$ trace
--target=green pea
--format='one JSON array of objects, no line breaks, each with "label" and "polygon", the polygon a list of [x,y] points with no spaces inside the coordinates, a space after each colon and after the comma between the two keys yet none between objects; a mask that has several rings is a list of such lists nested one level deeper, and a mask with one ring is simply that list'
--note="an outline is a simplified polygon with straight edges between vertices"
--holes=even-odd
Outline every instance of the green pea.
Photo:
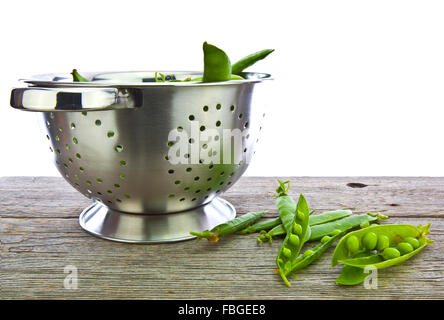
[{"label": "green pea", "polygon": [[286,248],[284,248],[282,252],[283,254],[286,258],[290,258],[292,253],[290,249]]},{"label": "green pea", "polygon": [[300,224],[294,223],[293,226],[293,230],[292,228],[293,233],[297,234],[299,237],[302,233],[302,226]]},{"label": "green pea", "polygon": [[414,249],[417,249],[420,245],[420,244],[418,240],[418,239],[411,237],[406,237],[404,240],[404,242],[406,242],[410,244]]},{"label": "green pea", "polygon": [[377,243],[377,247],[376,247],[378,251],[382,251],[387,248],[389,247],[390,242],[389,238],[385,235],[379,235],[378,238]]},{"label": "green pea", "polygon": [[397,250],[400,251],[401,255],[403,255],[412,252],[414,249],[412,245],[410,243],[406,242],[402,242],[397,245]]},{"label": "green pea", "polygon": [[346,241],[346,244],[347,248],[352,255],[357,252],[359,251],[359,241],[357,237],[353,235],[349,237],[348,237]]},{"label": "green pea", "polygon": [[341,230],[337,229],[336,229],[332,231],[331,234],[333,236],[335,236],[342,232]]},{"label": "green pea", "polygon": [[297,247],[298,245],[299,247],[300,241],[300,240],[298,236],[294,234],[292,234],[291,236],[290,234],[289,241],[291,245],[292,243],[292,245]]},{"label": "green pea", "polygon": [[321,239],[321,243],[325,243],[329,241],[331,238],[330,236],[325,236]]},{"label": "green pea", "polygon": [[297,212],[297,216],[299,220],[303,221],[305,219],[305,215],[304,212],[302,212],[298,210]]},{"label": "green pea", "polygon": [[363,245],[366,249],[371,250],[375,249],[378,239],[377,235],[373,232],[367,232],[364,236],[362,240]]},{"label": "green pea", "polygon": [[309,249],[310,250],[306,250],[303,254],[303,257],[305,257],[309,256],[313,254],[313,251]]},{"label": "green pea", "polygon": [[396,248],[392,248],[388,247],[389,248],[385,248],[382,254],[382,257],[385,259],[383,260],[388,260],[397,258],[402,254]]}]

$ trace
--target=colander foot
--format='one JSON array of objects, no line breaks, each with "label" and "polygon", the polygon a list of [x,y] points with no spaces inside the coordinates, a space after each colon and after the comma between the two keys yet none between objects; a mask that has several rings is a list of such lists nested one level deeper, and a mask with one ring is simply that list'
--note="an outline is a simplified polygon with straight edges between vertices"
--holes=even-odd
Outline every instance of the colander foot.
[{"label": "colander foot", "polygon": [[181,241],[196,238],[188,233],[191,231],[198,231],[209,230],[219,224],[230,220],[234,218],[236,214],[235,208],[228,202],[220,198],[215,198],[209,203],[203,206],[186,211],[176,213],[164,214],[132,214],[120,212],[109,208],[98,202],[96,202],[87,208],[80,214],[79,221],[81,227],[87,232],[101,238],[120,242],[133,243],[157,243]]}]

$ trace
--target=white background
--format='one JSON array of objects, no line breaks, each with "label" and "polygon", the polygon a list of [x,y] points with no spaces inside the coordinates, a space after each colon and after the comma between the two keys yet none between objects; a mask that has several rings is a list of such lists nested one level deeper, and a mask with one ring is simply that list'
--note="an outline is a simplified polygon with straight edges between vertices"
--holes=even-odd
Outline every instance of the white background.
[{"label": "white background", "polygon": [[258,150],[246,174],[253,175],[301,176],[376,175],[421,175],[442,176],[444,172],[444,7],[444,1],[356,1],[158,1],[38,1],[4,1],[1,6],[0,32],[2,45],[0,64],[0,176],[17,175],[57,175],[44,136],[40,133],[35,114],[9,109],[10,90],[16,83],[16,79],[32,74],[69,71],[74,67],[82,71],[127,70],[202,70],[202,42],[207,41],[224,49],[234,61],[249,53],[265,48],[275,48],[275,53],[248,70],[271,73],[276,79],[272,105]]}]

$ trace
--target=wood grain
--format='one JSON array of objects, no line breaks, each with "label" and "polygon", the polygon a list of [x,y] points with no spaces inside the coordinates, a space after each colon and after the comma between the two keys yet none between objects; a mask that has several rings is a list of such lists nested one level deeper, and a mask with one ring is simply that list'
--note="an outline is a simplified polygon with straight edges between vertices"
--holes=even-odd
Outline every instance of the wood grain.
[{"label": "wood grain", "polygon": [[[365,289],[362,285],[350,287],[337,286],[334,282],[340,271],[340,267],[330,268],[331,248],[316,262],[290,279],[293,287],[287,288],[274,271],[276,254],[280,244],[279,239],[270,244],[257,244],[255,235],[226,237],[217,243],[188,241],[168,244],[136,245],[117,243],[99,239],[83,232],[77,222],[79,213],[91,202],[60,178],[0,177],[0,269],[0,299],[444,299],[444,178],[419,177],[415,178],[385,177],[290,177],[293,196],[302,191],[312,207],[320,212],[331,209],[350,208],[357,214],[368,211],[383,212],[391,217],[387,223],[408,223],[415,224],[432,222],[431,236],[435,243],[404,264],[379,271],[377,290]],[[223,196],[235,206],[239,214],[259,210],[268,210],[271,217],[276,215],[273,196],[276,177],[244,177]],[[78,268],[78,290],[64,289],[64,268],[67,264]]]}]

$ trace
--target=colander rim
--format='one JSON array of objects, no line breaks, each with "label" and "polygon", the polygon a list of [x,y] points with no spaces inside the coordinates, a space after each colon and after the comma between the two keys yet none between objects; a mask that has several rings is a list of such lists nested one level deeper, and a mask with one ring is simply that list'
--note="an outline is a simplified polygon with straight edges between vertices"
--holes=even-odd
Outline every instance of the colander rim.
[{"label": "colander rim", "polygon": [[247,79],[239,80],[234,80],[215,82],[194,82],[189,81],[185,82],[153,82],[129,81],[124,79],[120,81],[106,79],[106,76],[110,77],[118,75],[131,74],[147,75],[156,73],[162,73],[168,75],[180,76],[184,78],[188,76],[201,76],[203,72],[197,71],[168,71],[163,70],[159,71],[116,71],[94,72],[81,72],[85,77],[96,80],[89,82],[72,82],[72,77],[70,73],[51,73],[34,75],[24,78],[18,80],[32,86],[45,87],[73,87],[92,88],[96,87],[105,88],[119,88],[123,87],[128,88],[151,87],[176,87],[217,86],[236,85],[246,83],[257,83],[266,80],[273,80],[271,74],[256,72],[245,72],[241,74]]}]

